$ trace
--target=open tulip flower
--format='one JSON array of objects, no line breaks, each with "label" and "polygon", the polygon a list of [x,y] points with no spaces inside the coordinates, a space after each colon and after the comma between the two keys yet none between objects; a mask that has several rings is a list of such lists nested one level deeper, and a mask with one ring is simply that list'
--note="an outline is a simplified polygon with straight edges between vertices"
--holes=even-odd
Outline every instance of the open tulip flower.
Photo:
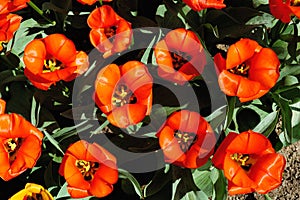
[{"label": "open tulip flower", "polygon": [[27,183],[25,187],[26,188],[22,190],[17,193],[10,198],[8,199],[11,200],[54,200],[53,196],[49,193],[50,192],[40,185],[32,183]]},{"label": "open tulip flower", "polygon": [[101,69],[97,76],[95,83],[95,101],[101,111],[107,115],[107,119],[114,125],[121,128],[124,128],[130,125],[136,124],[144,119],[145,116],[150,114],[152,103],[152,85],[153,83],[152,78],[148,71],[147,67],[143,63],[136,61],[130,61],[121,66],[117,66],[116,64],[111,64]]},{"label": "open tulip flower", "polygon": [[27,5],[26,3],[30,1],[31,0],[0,0],[0,15],[3,14],[8,14],[8,13],[17,11],[22,9],[28,6]]},{"label": "open tulip flower", "polygon": [[182,85],[188,81],[193,79],[201,73],[206,63],[206,59],[203,48],[197,36],[194,32],[187,30],[183,28],[179,28],[169,32],[165,37],[165,38],[157,43],[154,49],[157,65],[158,63],[158,75],[163,78],[176,83]]},{"label": "open tulip flower", "polygon": [[92,30],[91,30],[89,35],[92,45],[96,47],[100,52],[104,53],[103,56],[105,58],[111,56],[112,54],[120,52],[126,50],[131,43],[132,35],[131,24],[117,14],[113,9],[113,8],[107,5],[102,6],[92,11],[88,18],[87,22],[89,26]]},{"label": "open tulip flower", "polygon": [[24,73],[34,86],[38,88],[43,90],[47,90],[53,84],[61,80],[67,81],[71,81],[79,75],[83,73],[87,70],[89,65],[88,58],[87,54],[82,51],[77,51],[73,42],[61,34],[52,34],[43,39],[35,39],[29,43],[26,47],[24,51],[24,55],[23,59],[26,67],[25,68]]},{"label": "open tulip flower", "polygon": [[300,6],[299,8],[300,3],[299,0],[285,0],[287,1],[281,0],[269,0],[269,6],[271,14],[276,18],[281,20],[284,23],[289,23],[291,20],[291,16],[295,16],[299,18],[300,18]]},{"label": "open tulip flower", "polygon": [[200,11],[209,8],[221,9],[226,7],[226,5],[222,2],[225,0],[183,0],[184,4],[185,3],[194,10],[196,11]]},{"label": "open tulip flower", "polygon": [[259,98],[267,93],[275,84],[279,77],[279,70],[280,62],[276,54],[272,49],[261,47],[256,41],[249,39],[241,39],[241,40],[230,46],[228,50],[226,59],[222,57],[221,53],[219,53],[213,58],[218,69],[219,76],[218,79],[219,85],[221,89],[226,95],[239,97],[241,103]]},{"label": "open tulip flower", "polygon": [[26,169],[34,167],[41,153],[41,147],[42,143],[43,135],[39,130],[21,116],[14,113],[10,114],[4,114],[5,106],[5,102],[0,98],[0,162],[0,176],[3,180],[7,181],[23,173]]},{"label": "open tulip flower", "polygon": [[159,138],[159,144],[164,154],[166,161],[175,165],[187,168],[197,168],[205,164],[213,152],[216,141],[213,131],[207,121],[198,113],[186,110],[182,110],[172,114],[166,121],[159,131],[156,136]]},{"label": "open tulip flower", "polygon": [[113,190],[113,184],[117,182],[118,178],[118,172],[116,164],[116,158],[111,154],[107,150],[95,143],[91,144],[83,140],[80,140],[70,146],[67,150],[64,156],[61,164],[59,170],[60,175],[64,176],[68,184],[67,188],[69,193],[72,198],[81,198],[89,196],[103,197],[109,195]]},{"label": "open tulip flower", "polygon": [[9,42],[9,40],[11,40],[15,31],[19,28],[22,17],[15,14],[8,14],[6,15],[0,15],[0,53],[3,49],[2,44],[5,43]]},{"label": "open tulip flower", "polygon": [[285,158],[281,155],[276,153],[268,139],[264,135],[248,130],[250,131],[243,132],[239,134],[231,132],[229,134],[223,141],[217,150],[212,160],[213,164],[218,168],[224,170],[225,177],[228,179],[228,190],[230,195],[239,194],[243,194],[253,192],[255,191],[262,194],[265,194],[277,187],[281,184],[282,175],[285,165]]}]

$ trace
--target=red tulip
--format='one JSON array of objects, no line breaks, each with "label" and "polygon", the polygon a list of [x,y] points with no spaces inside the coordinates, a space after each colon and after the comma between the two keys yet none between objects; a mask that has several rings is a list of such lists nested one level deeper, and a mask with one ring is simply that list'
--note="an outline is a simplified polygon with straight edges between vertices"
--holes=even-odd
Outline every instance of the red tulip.
[{"label": "red tulip", "polygon": [[26,3],[30,1],[31,0],[0,0],[0,15],[2,14],[6,14],[20,10],[26,7],[27,5]]},{"label": "red tulip", "polygon": [[35,87],[43,90],[47,90],[50,86],[58,81],[62,80],[66,81],[70,81],[74,79],[79,75],[86,71],[89,65],[88,57],[85,53],[81,51],[77,52],[73,42],[61,34],[52,34],[43,39],[36,39],[30,42],[26,47],[24,51],[24,55],[23,59],[26,66],[24,72],[27,77]]},{"label": "red tulip", "polygon": [[113,184],[117,183],[118,177],[118,172],[116,164],[116,158],[104,148],[95,143],[92,144],[82,140],[80,140],[69,147],[66,152],[64,156],[61,164],[59,170],[59,174],[65,177],[66,181],[68,184],[67,188],[69,193],[72,198],[83,198],[89,196],[103,197],[109,195],[113,190]]},{"label": "red tulip", "polygon": [[41,147],[42,143],[43,135],[39,130],[21,116],[14,113],[8,114],[4,114],[5,106],[5,102],[2,100],[0,100],[0,176],[3,180],[7,181],[23,173],[26,169],[34,167],[41,153]]},{"label": "red tulip", "polygon": [[218,168],[224,170],[225,177],[228,179],[228,190],[230,195],[249,193],[255,191],[262,194],[265,194],[279,186],[281,184],[282,176],[285,164],[285,160],[283,156],[276,153],[268,139],[263,135],[250,130],[239,134],[231,132],[223,141],[213,157],[212,162]]},{"label": "red tulip", "polygon": [[158,66],[158,75],[163,78],[176,83],[182,85],[188,81],[200,75],[206,62],[206,58],[204,53],[203,48],[198,38],[194,32],[187,30],[183,28],[179,28],[169,32],[164,39],[158,42],[155,47],[154,50],[155,55]]},{"label": "red tulip", "polygon": [[3,47],[2,48],[2,43],[8,43],[13,37],[14,32],[19,28],[22,17],[15,14],[8,14],[6,15],[0,15],[0,52],[2,51]]},{"label": "red tulip", "polygon": [[224,0],[183,0],[184,4],[185,3],[194,10],[197,11],[198,11],[209,8],[221,9],[227,6],[224,4],[223,3]]},{"label": "red tulip", "polygon": [[136,124],[141,121],[142,121],[145,116],[150,114],[152,103],[152,78],[144,64],[137,61],[130,61],[119,67],[113,63],[103,68],[98,74],[95,84],[95,101],[101,111],[107,115],[107,119],[114,125],[119,127],[124,128],[130,125]]},{"label": "red tulip", "polygon": [[267,93],[275,84],[279,77],[279,69],[280,63],[278,58],[275,52],[269,48],[264,48],[259,45],[256,41],[249,39],[241,39],[241,40],[230,46],[227,52],[227,57],[225,60],[220,53],[214,57],[215,63],[218,69],[219,76],[218,79],[219,85],[221,89],[226,95],[233,96],[238,96],[241,102],[245,102],[259,98]]},{"label": "red tulip", "polygon": [[213,131],[208,123],[198,113],[186,110],[182,110],[174,113],[167,119],[165,123],[157,134],[159,141],[160,146],[163,151],[166,161],[175,165],[187,168],[197,168],[205,164],[213,152],[216,141]]},{"label": "red tulip", "polygon": [[269,6],[271,13],[275,18],[279,19],[284,23],[289,23],[291,20],[291,16],[295,16],[299,18],[300,18],[300,13],[299,2],[296,0],[285,0],[287,1],[279,0],[269,0]]},{"label": "red tulip", "polygon": [[131,43],[132,35],[131,24],[124,19],[119,16],[113,9],[113,8],[107,5],[104,5],[91,12],[90,16],[88,18],[87,23],[91,29],[89,37],[91,42],[100,52],[104,53],[103,57],[108,57],[115,53],[120,52],[126,50]]}]

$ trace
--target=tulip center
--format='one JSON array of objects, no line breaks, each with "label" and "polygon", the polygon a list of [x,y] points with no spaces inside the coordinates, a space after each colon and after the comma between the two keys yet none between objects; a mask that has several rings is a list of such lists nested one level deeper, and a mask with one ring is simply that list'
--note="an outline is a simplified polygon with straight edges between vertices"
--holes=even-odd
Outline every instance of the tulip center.
[{"label": "tulip center", "polygon": [[189,62],[190,58],[189,56],[185,55],[185,53],[181,52],[171,52],[172,62],[173,66],[175,70],[179,70],[185,63]]},{"label": "tulip center", "polygon": [[182,151],[185,152],[190,149],[191,146],[196,142],[197,138],[196,134],[195,133],[183,132],[179,130],[177,130],[174,135],[178,142],[178,144],[179,144]]},{"label": "tulip center", "polygon": [[27,194],[24,198],[24,199],[29,200],[43,200],[44,199],[42,195],[38,193],[30,193],[32,194]]},{"label": "tulip center", "polygon": [[290,5],[293,6],[300,6],[300,0],[291,0]]},{"label": "tulip center", "polygon": [[52,58],[50,59],[44,60],[43,72],[45,72],[43,73],[52,72],[58,70],[62,67],[62,63],[55,59],[56,58]]},{"label": "tulip center", "polygon": [[124,84],[120,84],[116,89],[113,95],[112,100],[114,106],[120,107],[126,104],[133,104],[137,102],[137,99],[133,92]]},{"label": "tulip center", "polygon": [[9,161],[12,162],[16,159],[16,155],[17,151],[21,145],[21,139],[17,138],[10,138],[6,140],[5,139],[4,144],[5,150],[8,152],[9,156]]},{"label": "tulip center", "polygon": [[230,72],[234,74],[239,75],[244,77],[248,77],[248,73],[250,68],[250,66],[245,64],[246,63],[242,63],[242,64],[237,66],[233,68],[228,70]]},{"label": "tulip center", "polygon": [[104,28],[104,32],[107,38],[109,38],[115,35],[116,33],[117,27],[115,26],[110,26],[112,27]]},{"label": "tulip center", "polygon": [[84,178],[84,180],[89,181],[93,180],[94,176],[94,175],[99,168],[99,164],[100,163],[96,162],[81,160],[76,160],[76,166],[79,170],[83,176]]},{"label": "tulip center", "polygon": [[247,154],[233,153],[235,154],[231,154],[231,159],[238,163],[244,170],[249,171],[253,163],[249,155]]}]

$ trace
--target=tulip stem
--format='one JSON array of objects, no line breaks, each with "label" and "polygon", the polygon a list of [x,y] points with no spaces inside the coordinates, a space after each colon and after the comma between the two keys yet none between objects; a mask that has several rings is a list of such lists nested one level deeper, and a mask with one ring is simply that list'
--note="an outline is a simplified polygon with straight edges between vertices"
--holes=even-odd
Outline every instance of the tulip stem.
[{"label": "tulip stem", "polygon": [[30,0],[27,4],[32,8],[40,15],[48,22],[53,25],[57,24],[56,23],[56,22],[51,20],[43,14],[45,13],[31,1]]},{"label": "tulip stem", "polygon": [[100,6],[104,5],[103,4],[102,0],[99,0]]}]

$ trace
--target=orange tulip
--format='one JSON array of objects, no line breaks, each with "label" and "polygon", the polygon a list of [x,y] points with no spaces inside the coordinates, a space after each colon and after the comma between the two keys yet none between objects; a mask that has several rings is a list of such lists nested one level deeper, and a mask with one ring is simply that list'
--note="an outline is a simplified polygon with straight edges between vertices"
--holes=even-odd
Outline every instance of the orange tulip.
[{"label": "orange tulip", "polygon": [[10,114],[4,114],[5,108],[5,102],[2,100],[0,100],[0,163],[0,176],[3,180],[7,181],[17,176],[25,171],[26,169],[34,167],[41,153],[41,147],[42,143],[43,135],[39,130],[21,116],[14,113]]},{"label": "orange tulip", "polygon": [[281,155],[276,153],[268,139],[263,135],[250,130],[239,134],[231,132],[223,141],[214,155],[212,161],[217,168],[224,170],[225,177],[228,179],[228,190],[230,195],[248,193],[256,191],[257,193],[265,194],[279,186],[281,184],[282,176],[285,164],[285,158]]},{"label": "orange tulip", "polygon": [[249,39],[241,39],[241,40],[230,46],[227,52],[227,57],[225,60],[219,52],[214,58],[218,71],[219,75],[218,79],[219,85],[221,89],[226,95],[233,96],[238,96],[241,102],[244,102],[259,98],[267,93],[275,84],[279,77],[279,70],[280,62],[275,52],[269,48],[264,48],[259,45],[256,41]]},{"label": "orange tulip", "polygon": [[281,20],[284,23],[289,23],[291,20],[291,16],[296,16],[299,18],[300,18],[300,14],[299,1],[297,0],[269,0],[269,6],[271,14],[276,18]]},{"label": "orange tulip", "polygon": [[209,8],[221,9],[227,6],[224,4],[223,3],[224,0],[183,0],[184,4],[185,3],[194,10],[197,11],[198,11]]},{"label": "orange tulip", "polygon": [[22,190],[17,193],[10,198],[8,199],[11,200],[33,200],[37,199],[46,200],[54,200],[53,196],[45,189],[40,185],[32,183],[27,183],[25,187],[26,188]]},{"label": "orange tulip", "polygon": [[5,43],[9,42],[13,37],[14,32],[19,28],[22,17],[15,14],[9,14],[5,15],[0,15],[0,53],[3,49],[2,44]]},{"label": "orange tulip", "polygon": [[[77,0],[78,2],[84,5],[86,4],[91,5],[92,5],[98,1],[99,0]],[[113,0],[101,0],[104,2],[110,2]]]},{"label": "orange tulip", "polygon": [[36,39],[30,42],[26,47],[24,51],[24,55],[23,59],[26,67],[25,68],[24,73],[34,86],[38,88],[43,90],[47,90],[50,86],[58,81],[62,80],[66,81],[70,81],[74,79],[79,75],[86,71],[89,65],[88,58],[85,52],[77,51],[73,42],[61,34],[52,34],[43,39]]},{"label": "orange tulip", "polygon": [[83,198],[89,196],[103,197],[109,195],[113,190],[113,184],[117,183],[118,177],[118,172],[116,164],[116,158],[111,154],[107,150],[95,143],[92,144],[82,140],[71,145],[67,150],[64,156],[61,164],[59,170],[59,174],[65,177],[68,184],[67,188],[69,193],[72,198]]},{"label": "orange tulip", "polygon": [[175,165],[187,168],[197,168],[205,164],[213,152],[216,141],[213,131],[208,123],[198,113],[186,110],[182,110],[174,113],[169,117],[156,135],[159,139],[160,146],[163,151],[166,161]]},{"label": "orange tulip", "polygon": [[98,74],[95,83],[95,101],[101,111],[107,115],[107,119],[114,125],[119,127],[124,128],[130,125],[136,124],[141,121],[142,121],[145,116],[150,114],[152,103],[152,78],[148,71],[146,66],[142,63],[137,61],[130,61],[119,67],[115,64],[106,65]]},{"label": "orange tulip", "polygon": [[203,48],[198,38],[194,32],[187,30],[183,28],[179,28],[169,32],[164,39],[158,42],[155,47],[154,50],[155,55],[158,66],[158,75],[163,78],[176,83],[182,85],[188,81],[193,79],[201,73],[206,62],[206,58],[204,53]]},{"label": "orange tulip", "polygon": [[96,47],[100,52],[104,53],[103,56],[105,58],[111,56],[112,54],[126,50],[131,43],[132,35],[131,24],[124,19],[117,15],[113,9],[113,8],[107,5],[102,6],[92,11],[88,18],[87,22],[89,26],[92,30],[91,30],[89,35],[92,45]]},{"label": "orange tulip", "polygon": [[0,15],[2,14],[6,14],[20,10],[28,6],[27,5],[26,3],[30,1],[31,0],[0,0]]}]

